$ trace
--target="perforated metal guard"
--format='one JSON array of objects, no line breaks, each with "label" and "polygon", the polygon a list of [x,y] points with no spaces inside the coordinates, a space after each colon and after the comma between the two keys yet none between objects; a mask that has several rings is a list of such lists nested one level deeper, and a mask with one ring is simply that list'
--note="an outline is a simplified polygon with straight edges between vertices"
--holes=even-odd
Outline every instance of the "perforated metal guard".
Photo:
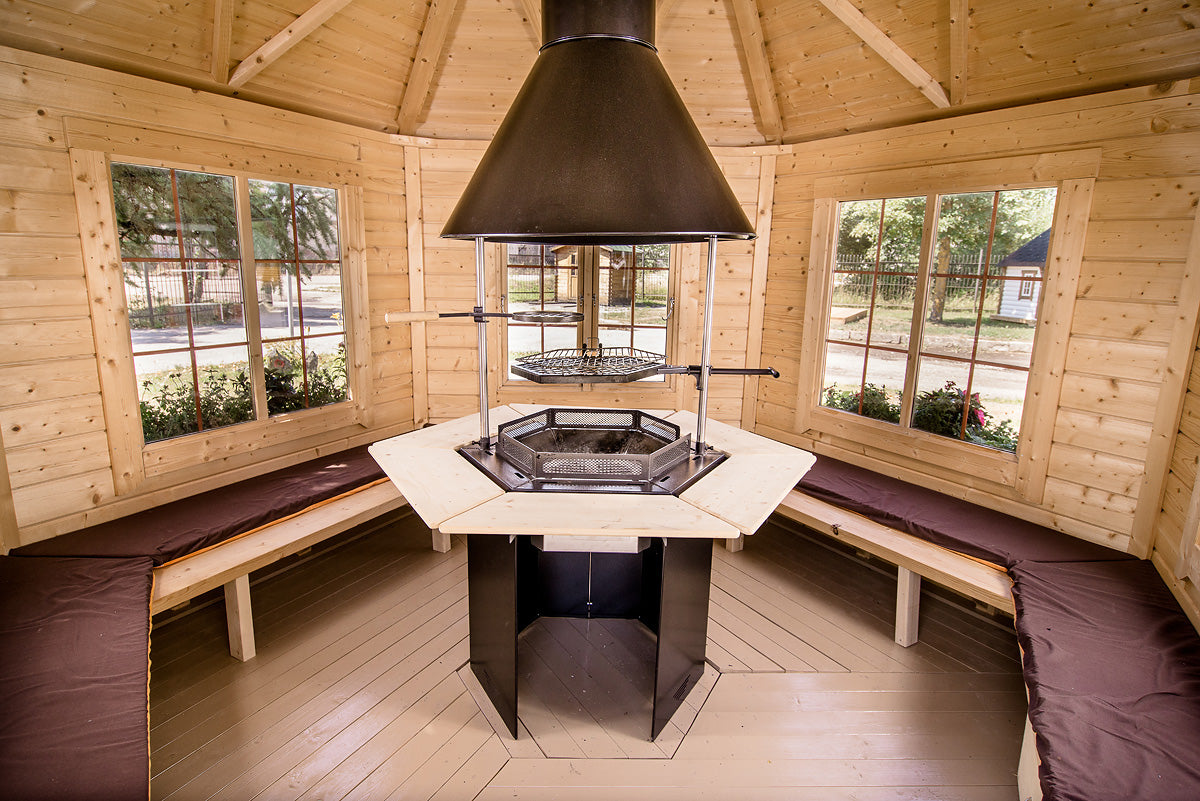
[{"label": "perforated metal guard", "polygon": [[648,483],[689,457],[691,436],[680,438],[680,427],[636,410],[600,410],[551,408],[501,425],[498,430],[497,455],[535,482],[551,481]]},{"label": "perforated metal guard", "polygon": [[628,347],[602,348],[557,349],[518,358],[511,369],[514,374],[538,383],[625,383],[657,375],[660,367],[665,365],[665,355]]}]

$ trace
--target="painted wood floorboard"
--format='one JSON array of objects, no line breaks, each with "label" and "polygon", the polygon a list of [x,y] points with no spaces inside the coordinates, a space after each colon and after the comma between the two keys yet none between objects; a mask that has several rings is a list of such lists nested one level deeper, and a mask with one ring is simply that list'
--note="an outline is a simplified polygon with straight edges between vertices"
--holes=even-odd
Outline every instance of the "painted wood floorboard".
[{"label": "painted wood floorboard", "polygon": [[497,720],[467,666],[465,544],[458,538],[449,554],[429,550],[429,533],[410,517],[384,529],[346,536],[252,579],[258,657],[243,664],[227,655],[221,603],[199,602],[191,610],[157,615],[152,639],[151,730],[153,798],[175,801],[274,801],[278,799],[481,799],[577,799],[859,801],[1011,801],[1025,705],[1015,638],[1008,623],[938,597],[922,604],[921,642],[905,650],[891,641],[895,576],[794,530],[768,523],[738,554],[715,547],[710,610],[709,668],[657,741],[648,740],[654,637],[635,621],[541,619],[520,637],[520,738],[497,732]]}]

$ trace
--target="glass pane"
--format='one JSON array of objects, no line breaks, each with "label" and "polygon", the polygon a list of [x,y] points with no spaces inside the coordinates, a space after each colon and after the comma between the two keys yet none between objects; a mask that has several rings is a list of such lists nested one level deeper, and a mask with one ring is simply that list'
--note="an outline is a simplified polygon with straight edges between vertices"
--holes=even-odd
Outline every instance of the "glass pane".
[{"label": "glass pane", "polygon": [[633,340],[633,347],[656,354],[665,355],[667,350],[666,328],[640,328],[634,329]]},{"label": "glass pane", "polygon": [[182,224],[181,237],[183,241],[185,259],[228,259],[235,260],[239,258],[238,229],[234,198],[234,183],[232,177],[195,172],[175,171]]},{"label": "glass pane", "polygon": [[194,342],[198,346],[221,344],[243,343],[247,340],[242,299],[242,287],[239,262],[187,262],[181,277],[190,300],[189,309],[192,321]]},{"label": "glass pane", "polygon": [[301,260],[339,260],[337,192],[331,188],[300,186],[294,186],[294,206],[296,221],[296,228]]},{"label": "glass pane", "polygon": [[[918,272],[921,241],[925,215],[926,197],[890,198],[881,204],[884,218],[882,245],[879,249],[879,270],[884,273],[897,273],[907,276],[914,276]],[[902,292],[908,282],[897,280],[899,276],[892,276],[893,280],[884,282],[881,288]]]},{"label": "glass pane", "polygon": [[821,394],[821,405],[834,408],[857,412],[858,406],[857,393],[861,390],[864,364],[866,353],[865,348],[831,343],[827,345],[824,376]]},{"label": "glass pane", "polygon": [[1011,452],[1015,452],[1019,430],[1028,374],[1024,371],[980,365],[976,367],[972,380],[972,394],[977,397],[978,417],[982,416],[981,425],[968,427],[967,436],[969,440],[978,444]]},{"label": "glass pane", "polygon": [[249,180],[249,188],[255,259],[264,260],[279,259],[294,260],[296,256],[293,225],[290,184],[255,180]]},{"label": "glass pane", "polygon": [[[911,424],[913,428],[956,439],[961,439],[965,388],[969,377],[969,366],[963,363],[934,358],[922,358]],[[973,402],[971,406],[972,414],[977,411],[977,402]]]},{"label": "glass pane", "polygon": [[305,331],[306,335],[316,335],[344,331],[340,264],[336,262],[302,264],[301,294]]},{"label": "glass pane", "polygon": [[294,265],[276,261],[258,261],[256,265],[256,279],[259,295],[259,313],[262,338],[266,340],[296,337],[300,332],[300,290],[297,283]]},{"label": "glass pane", "polygon": [[345,341],[343,336],[330,336],[305,339],[307,376],[307,408],[314,408],[344,401],[348,396],[348,387],[345,351]]},{"label": "glass pane", "polygon": [[249,374],[249,363],[246,346],[195,351],[200,380],[199,397],[201,416],[204,429],[218,428],[254,419],[253,396]]},{"label": "glass pane", "polygon": [[305,398],[303,352],[299,339],[287,341],[264,343],[264,363],[268,413],[273,416],[299,410],[305,408]]},{"label": "glass pane", "polygon": [[123,265],[126,294],[134,352],[187,345],[186,325],[187,321],[183,289],[177,262],[125,261]]},{"label": "glass pane", "polygon": [[194,432],[199,430],[190,355],[186,352],[135,357],[134,361],[138,384],[139,404],[145,442],[149,443]]},{"label": "glass pane", "polygon": [[997,198],[996,192],[945,195],[940,198],[937,229],[934,246],[935,254],[935,273],[950,276],[978,276],[983,274],[985,261],[988,256],[993,211]]},{"label": "glass pane", "polygon": [[113,163],[111,169],[116,223],[122,258],[152,257],[165,258],[179,258],[178,231],[170,170],[129,164]]},{"label": "glass pane", "polygon": [[901,402],[907,361],[906,354],[876,349],[870,349],[867,354],[867,368],[862,397],[862,415],[869,417],[899,424]]},{"label": "glass pane", "polygon": [[936,272],[930,284],[925,327],[923,331],[922,352],[956,358],[968,359],[972,358],[979,315],[980,290],[983,284],[981,277],[966,275],[949,275]]}]

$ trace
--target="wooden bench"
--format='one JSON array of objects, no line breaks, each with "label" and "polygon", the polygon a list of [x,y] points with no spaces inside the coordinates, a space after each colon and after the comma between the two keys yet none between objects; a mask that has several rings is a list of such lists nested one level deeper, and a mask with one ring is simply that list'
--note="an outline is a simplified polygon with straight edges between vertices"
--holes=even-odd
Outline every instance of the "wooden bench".
[{"label": "wooden bench", "polygon": [[921,579],[926,578],[942,586],[1011,614],[1015,611],[1011,591],[1012,583],[1003,568],[935,545],[798,491],[791,491],[777,509],[776,513],[895,565],[898,573],[895,629],[895,642],[906,647],[917,643]]},{"label": "wooden bench", "polygon": [[310,508],[225,542],[155,568],[151,613],[169,609],[219,586],[224,588],[230,654],[244,662],[256,655],[250,597],[250,573],[390,512],[403,508],[407,503],[391,481],[385,481]]},{"label": "wooden bench", "polygon": [[854,465],[822,457],[776,511],[788,518],[898,566],[896,641],[905,646],[915,642],[921,576],[1013,614],[1030,705],[1016,774],[1021,801],[1080,799],[1091,801],[1182,801],[1200,797],[1200,636],[1150,562]]}]

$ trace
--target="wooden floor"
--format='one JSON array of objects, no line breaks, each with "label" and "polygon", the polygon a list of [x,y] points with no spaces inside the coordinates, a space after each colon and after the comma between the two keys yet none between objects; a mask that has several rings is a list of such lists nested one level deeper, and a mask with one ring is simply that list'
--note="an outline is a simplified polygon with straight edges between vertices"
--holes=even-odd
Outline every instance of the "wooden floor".
[{"label": "wooden floor", "polygon": [[412,520],[315,552],[270,575],[255,576],[253,597],[259,656],[244,664],[227,656],[222,608],[216,603],[155,617],[150,708],[154,799],[599,799],[855,799],[859,801],[1016,799],[1015,774],[1025,708],[1015,638],[1009,623],[937,597],[924,598],[919,644],[905,649],[890,640],[896,578],[885,568],[863,563],[825,542],[770,523],[737,555],[715,548],[708,652],[711,668],[657,742],[649,743],[649,695],[641,660],[652,641],[638,623],[544,619],[521,636],[521,738],[497,736],[467,670],[466,563],[461,541],[447,555],[430,551],[428,533]]}]

